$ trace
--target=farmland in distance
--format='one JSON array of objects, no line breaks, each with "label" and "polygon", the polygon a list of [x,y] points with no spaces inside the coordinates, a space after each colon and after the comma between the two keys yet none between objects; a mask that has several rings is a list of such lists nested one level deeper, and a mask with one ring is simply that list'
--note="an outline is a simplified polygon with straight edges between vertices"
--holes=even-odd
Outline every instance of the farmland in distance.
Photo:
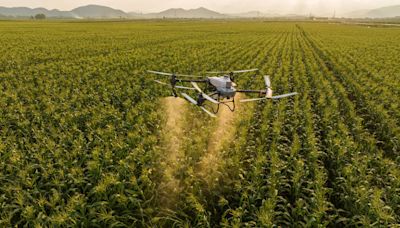
[{"label": "farmland in distance", "polygon": [[[150,21],[48,22],[0,21],[0,227],[25,226],[143,227],[154,226],[242,227],[303,226],[392,226],[400,223],[400,44],[400,28],[320,23],[244,21],[222,21]],[[183,100],[172,98],[169,90],[154,83],[146,70],[200,74],[212,70],[244,69],[259,68],[262,73],[271,76],[274,91],[278,94],[295,91],[300,94],[283,100],[240,105],[235,113],[223,112],[214,120]],[[238,77],[239,87],[263,89],[263,77],[248,74]]]}]

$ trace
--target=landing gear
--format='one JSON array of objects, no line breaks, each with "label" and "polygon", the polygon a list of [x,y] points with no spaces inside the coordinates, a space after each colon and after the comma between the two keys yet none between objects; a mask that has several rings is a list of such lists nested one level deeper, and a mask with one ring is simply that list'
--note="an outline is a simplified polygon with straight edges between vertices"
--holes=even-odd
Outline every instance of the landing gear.
[{"label": "landing gear", "polygon": [[223,101],[219,104],[217,109],[216,112],[218,112],[220,107],[220,105],[224,105],[232,112],[234,112],[236,107],[235,103],[235,99],[233,97],[232,100],[228,98],[228,100],[227,101]]},{"label": "landing gear", "polygon": [[[235,99],[233,98],[227,98],[227,101],[222,101],[221,96],[218,94],[213,94],[219,96],[215,99],[219,102],[220,102],[216,107],[215,109],[215,106],[208,105],[204,105],[210,108],[214,114],[217,114],[219,111],[221,105],[223,105],[227,107],[232,112],[234,112],[236,107],[235,103]],[[203,101],[204,103],[204,100]]]}]

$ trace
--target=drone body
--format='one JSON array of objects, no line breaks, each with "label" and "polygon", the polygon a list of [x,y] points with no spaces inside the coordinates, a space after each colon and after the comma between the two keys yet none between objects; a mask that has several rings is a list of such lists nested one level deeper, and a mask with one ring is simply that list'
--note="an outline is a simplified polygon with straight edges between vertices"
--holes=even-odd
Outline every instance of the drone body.
[{"label": "drone body", "polygon": [[231,97],[235,97],[236,93],[235,85],[231,80],[229,76],[224,76],[222,77],[208,77],[210,84],[214,86],[219,95],[224,98],[230,99]]},{"label": "drone body", "polygon": [[[170,84],[168,84],[158,80],[153,80],[160,84],[170,86],[175,97],[179,96],[178,95],[175,89],[192,90],[199,92],[196,100],[187,94],[182,92],[181,95],[191,103],[198,106],[209,115],[213,117],[218,113],[220,105],[226,105],[232,112],[235,111],[235,97],[237,93],[248,93],[259,94],[260,98],[240,100],[240,102],[249,102],[270,99],[280,99],[298,94],[296,92],[277,96],[273,96],[273,92],[271,88],[270,76],[264,76],[265,86],[266,86],[265,90],[242,90],[235,88],[238,86],[234,82],[234,75],[240,73],[244,73],[258,71],[258,69],[252,69],[250,70],[245,70],[226,72],[208,72],[208,74],[222,74],[222,76],[198,76],[169,73],[154,71],[147,71],[150,73],[170,77]],[[192,87],[177,85],[177,83],[190,83]],[[201,83],[205,84],[205,88],[201,89],[197,83]],[[209,102],[216,105],[216,109],[208,104],[206,103]],[[208,109],[205,107],[210,107],[211,111]]]}]

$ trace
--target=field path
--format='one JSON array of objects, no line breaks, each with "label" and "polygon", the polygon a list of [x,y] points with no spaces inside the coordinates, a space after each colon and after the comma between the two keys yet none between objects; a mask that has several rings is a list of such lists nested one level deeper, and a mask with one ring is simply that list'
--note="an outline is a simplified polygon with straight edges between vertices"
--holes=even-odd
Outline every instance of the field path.
[{"label": "field path", "polygon": [[167,97],[162,100],[163,109],[165,113],[166,117],[166,125],[164,129],[163,140],[165,148],[165,154],[161,157],[163,157],[163,161],[161,164],[164,171],[164,177],[161,183],[160,182],[161,202],[167,207],[171,207],[175,200],[177,195],[180,191],[179,181],[174,174],[177,169],[179,164],[180,157],[184,156],[181,149],[184,129],[184,114],[186,111],[186,102],[183,98]]},{"label": "field path", "polygon": [[242,97],[239,93],[236,97],[236,109],[233,113],[226,106],[221,106],[215,124],[214,129],[211,134],[209,140],[207,151],[202,158],[199,164],[199,174],[211,187],[218,179],[219,175],[218,171],[222,164],[223,160],[223,152],[224,146],[228,145],[233,139],[235,135],[236,131],[236,121],[241,114],[240,105],[239,101]]}]

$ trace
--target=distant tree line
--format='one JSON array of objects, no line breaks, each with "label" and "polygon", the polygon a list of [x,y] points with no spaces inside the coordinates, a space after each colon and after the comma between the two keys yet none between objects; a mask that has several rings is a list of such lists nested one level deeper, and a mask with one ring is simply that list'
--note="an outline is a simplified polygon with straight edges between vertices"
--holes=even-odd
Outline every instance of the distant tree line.
[{"label": "distant tree line", "polygon": [[33,17],[32,15],[31,19],[42,20],[46,19],[46,15],[44,14],[37,14]]}]

